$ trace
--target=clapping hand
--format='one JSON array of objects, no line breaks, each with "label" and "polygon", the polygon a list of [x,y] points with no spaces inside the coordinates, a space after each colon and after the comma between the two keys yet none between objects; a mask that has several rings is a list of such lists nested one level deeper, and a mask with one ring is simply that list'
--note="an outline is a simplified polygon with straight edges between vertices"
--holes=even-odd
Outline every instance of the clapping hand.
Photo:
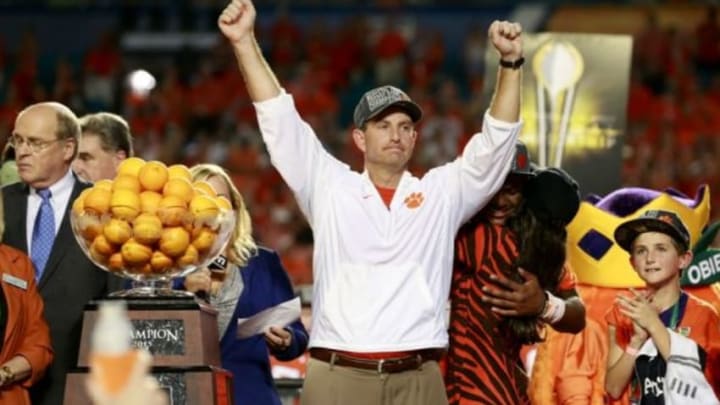
[{"label": "clapping hand", "polygon": [[659,325],[662,326],[662,322],[660,319],[658,309],[652,305],[648,296],[633,289],[629,289],[633,296],[629,297],[623,295],[619,295],[616,300],[618,304],[621,313],[633,321],[633,338],[644,341],[648,338],[650,329]]}]

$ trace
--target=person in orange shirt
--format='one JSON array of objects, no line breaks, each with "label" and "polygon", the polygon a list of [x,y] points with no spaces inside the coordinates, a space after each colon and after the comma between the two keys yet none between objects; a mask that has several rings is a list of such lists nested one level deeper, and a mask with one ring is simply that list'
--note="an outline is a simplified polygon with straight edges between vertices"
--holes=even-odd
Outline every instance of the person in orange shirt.
[{"label": "person in orange shirt", "polygon": [[[0,350],[0,405],[27,405],[31,404],[28,388],[41,378],[53,358],[48,326],[43,315],[43,301],[36,288],[33,266],[29,257],[24,253],[5,244],[0,244],[0,327],[3,338]],[[0,214],[0,233],[1,235],[5,224]],[[0,213],[4,207],[0,198]]]},{"label": "person in orange shirt", "polygon": [[[717,404],[720,391],[720,344],[720,316],[711,305],[683,291],[680,286],[680,277],[683,269],[691,263],[690,236],[688,229],[676,213],[664,210],[648,210],[641,217],[625,222],[616,229],[614,239],[619,246],[629,253],[633,268],[646,284],[646,290],[642,292],[631,289],[631,295],[618,295],[615,304],[607,313],[609,340],[608,366],[606,373],[606,389],[611,398],[618,399],[630,390],[632,403],[644,405],[671,403],[669,398],[680,399],[692,403]],[[681,335],[694,343],[693,349],[679,354]],[[669,375],[678,369],[678,365],[692,365],[674,379]],[[716,398],[712,402],[713,391]]]}]

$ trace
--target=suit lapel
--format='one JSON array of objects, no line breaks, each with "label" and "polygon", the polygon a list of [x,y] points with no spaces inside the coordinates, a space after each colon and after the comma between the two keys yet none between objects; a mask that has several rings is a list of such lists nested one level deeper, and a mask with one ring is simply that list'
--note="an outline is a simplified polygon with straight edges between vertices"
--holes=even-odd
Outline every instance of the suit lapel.
[{"label": "suit lapel", "polygon": [[53,243],[53,246],[44,271],[41,278],[38,283],[38,288],[42,289],[54,272],[60,267],[59,265],[62,259],[68,251],[71,245],[77,243],[71,228],[69,213],[73,202],[78,196],[82,190],[81,183],[74,179],[74,183],[71,195],[63,214],[61,225]]},{"label": "suit lapel", "polygon": [[29,193],[29,188],[26,184],[18,183],[19,184],[7,186],[2,189],[5,196],[5,212],[4,216],[6,224],[5,230],[3,238],[3,242],[20,250],[29,254],[29,248],[27,245],[27,230],[26,226],[27,210],[27,201]]}]

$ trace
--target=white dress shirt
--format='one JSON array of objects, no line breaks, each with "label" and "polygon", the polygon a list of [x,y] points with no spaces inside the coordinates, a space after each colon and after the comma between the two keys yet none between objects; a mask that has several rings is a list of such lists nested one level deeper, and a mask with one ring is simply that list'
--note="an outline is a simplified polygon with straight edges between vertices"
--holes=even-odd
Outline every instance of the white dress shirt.
[{"label": "white dress shirt", "polygon": [[310,126],[301,119],[290,95],[283,93],[276,98],[255,104],[259,125],[273,164],[292,190],[314,233],[314,274],[312,331],[309,346],[359,352],[382,352],[444,347],[448,344],[445,312],[451,281],[455,234],[459,227],[489,201],[502,185],[510,168],[521,123],[505,123],[485,115],[483,132],[473,136],[461,156],[451,162],[431,170],[422,179],[404,172],[388,209],[367,174],[355,172],[329,154],[323,147]]}]

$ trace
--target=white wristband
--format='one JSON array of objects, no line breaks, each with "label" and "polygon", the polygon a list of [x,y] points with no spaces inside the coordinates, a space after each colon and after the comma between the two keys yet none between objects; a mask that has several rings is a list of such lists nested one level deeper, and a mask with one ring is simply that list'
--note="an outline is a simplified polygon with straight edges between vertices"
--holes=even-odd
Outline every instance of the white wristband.
[{"label": "white wristband", "polygon": [[566,307],[566,304],[564,300],[560,298],[555,296],[550,292],[546,291],[547,301],[543,313],[539,316],[543,321],[550,324],[554,324],[560,320],[564,315]]}]

